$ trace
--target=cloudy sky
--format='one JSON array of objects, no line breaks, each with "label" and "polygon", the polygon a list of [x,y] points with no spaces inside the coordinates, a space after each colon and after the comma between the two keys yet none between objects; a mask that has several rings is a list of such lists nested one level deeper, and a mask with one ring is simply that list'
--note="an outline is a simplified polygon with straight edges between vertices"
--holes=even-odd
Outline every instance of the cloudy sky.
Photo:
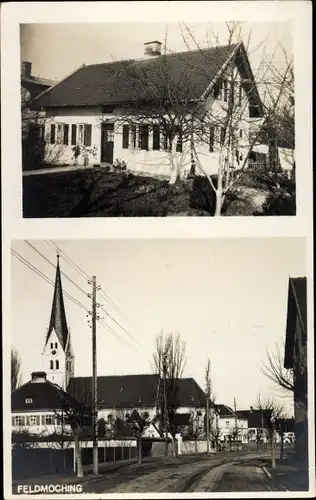
[{"label": "cloudy sky", "polygon": [[[144,49],[143,44],[148,41],[157,40],[162,42],[170,52],[185,51],[189,49],[206,48],[217,43],[222,44],[228,44],[228,34],[226,24],[222,22],[192,23],[157,23],[147,22],[113,23],[104,24],[93,23],[81,24],[58,23],[50,24],[21,24],[20,34],[21,60],[27,60],[33,62],[33,75],[59,80],[71,73],[83,64],[91,64],[129,58],[142,58]],[[279,70],[285,66],[285,52],[287,58],[292,58],[292,26],[290,22],[280,22],[241,22],[242,38],[248,49],[249,56],[254,73],[265,60],[265,67],[271,60]]]},{"label": "cloudy sky", "polygon": [[[259,393],[266,396],[274,394],[270,384],[260,371],[268,347],[273,348],[277,342],[282,342],[285,332],[288,278],[306,275],[304,239],[273,238],[243,239],[186,240],[110,240],[54,241],[61,249],[61,270],[84,291],[89,292],[90,288],[83,276],[65,261],[65,254],[90,276],[95,273],[98,282],[117,307],[99,292],[98,300],[115,321],[100,310],[101,315],[119,338],[102,325],[98,325],[97,337],[98,351],[98,374],[151,373],[151,358],[156,336],[162,329],[165,333],[178,332],[186,343],[187,362],[184,375],[193,377],[204,388],[204,371],[207,358],[211,359],[213,383],[218,402],[232,406],[235,396],[238,409],[249,408]],[[22,361],[23,382],[29,381],[31,371],[42,369],[41,356],[50,316],[53,287],[12,256],[12,343],[19,351]],[[91,331],[85,317],[85,311],[65,296],[65,305],[75,353],[75,375],[91,375]],[[13,242],[12,248],[53,281],[55,277],[56,252],[51,244],[39,240],[30,242],[55,265],[48,262],[23,241]],[[63,289],[89,309],[91,300],[63,275]]]}]

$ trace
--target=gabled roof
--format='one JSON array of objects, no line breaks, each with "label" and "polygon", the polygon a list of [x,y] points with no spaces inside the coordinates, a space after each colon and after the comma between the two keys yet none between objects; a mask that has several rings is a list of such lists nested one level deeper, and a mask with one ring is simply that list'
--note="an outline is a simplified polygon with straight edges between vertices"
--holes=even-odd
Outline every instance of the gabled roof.
[{"label": "gabled roof", "polygon": [[60,269],[59,260],[59,256],[57,256],[57,263],[55,281],[53,300],[51,315],[48,331],[47,332],[45,345],[46,345],[53,330],[55,331],[64,351],[66,346],[68,337],[68,329],[64,304]]},{"label": "gabled roof", "polygon": [[[98,394],[98,406],[101,408],[109,408],[113,409],[143,407],[155,407],[156,402],[159,379],[158,375],[150,374],[135,375],[99,376],[97,384]],[[179,407],[198,407],[204,405],[205,398],[204,393],[193,378],[178,379],[179,385],[179,390],[178,395],[179,403]],[[81,401],[83,397],[87,404],[91,404],[91,395],[92,381],[91,377],[77,377],[70,379],[67,390],[73,397]]]},{"label": "gabled roof", "polygon": [[[44,410],[60,410],[62,407],[63,396],[68,397],[66,393],[49,381],[36,383],[29,381],[14,391],[11,396],[11,408],[12,412],[22,411],[26,412]],[[29,402],[25,403],[27,399]]]},{"label": "gabled roof", "polygon": [[[51,89],[38,96],[33,102],[34,108],[47,107],[68,107],[114,105],[150,102],[154,98],[155,102],[166,99],[170,88],[173,96],[177,96],[178,100],[185,99],[199,100],[217,76],[227,65],[231,57],[235,54],[244,76],[253,81],[253,77],[245,49],[243,44],[236,45],[220,46],[206,49],[161,55],[157,57],[137,60],[129,60],[90,65],[81,67]],[[256,98],[261,102],[254,83],[250,85],[252,96],[256,91]]]},{"label": "gabled roof", "polygon": [[216,404],[215,407],[217,414],[218,412],[219,417],[235,417],[235,414],[233,410],[229,406],[222,404]]},{"label": "gabled roof", "polygon": [[267,426],[267,418],[265,413],[258,410],[237,410],[237,415],[242,418],[244,418],[248,420],[248,427],[251,428],[266,428]]},{"label": "gabled roof", "polygon": [[287,312],[286,335],[285,347],[284,368],[293,368],[293,353],[296,328],[296,318],[298,315],[302,331],[303,339],[306,343],[307,335],[307,282],[306,277],[300,277],[296,278],[289,278],[288,295]]}]

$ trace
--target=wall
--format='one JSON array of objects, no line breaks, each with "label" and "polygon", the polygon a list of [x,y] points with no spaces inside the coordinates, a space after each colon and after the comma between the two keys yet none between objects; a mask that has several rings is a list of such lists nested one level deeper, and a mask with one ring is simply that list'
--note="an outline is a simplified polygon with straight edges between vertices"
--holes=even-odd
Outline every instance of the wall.
[{"label": "wall", "polygon": [[[196,443],[193,439],[192,441],[183,440],[181,444],[181,453],[182,455],[191,454],[195,454],[197,449],[197,453],[206,453],[207,451],[207,441],[205,440],[198,440]],[[216,453],[216,451],[210,445],[209,452],[212,453]]]},{"label": "wall", "polygon": [[[34,411],[26,412],[13,412],[11,417],[20,416],[25,418],[31,415],[36,415],[39,419],[39,425],[26,425],[22,426],[12,425],[12,431],[19,432],[27,431],[28,433],[42,436],[52,434],[55,432],[60,433],[62,428],[61,424],[57,423],[51,425],[43,424],[42,421],[42,416],[50,415],[50,416],[54,417],[56,416],[55,412],[49,410],[45,411],[38,411]],[[63,432],[71,434],[71,429],[69,425],[64,425]]]}]

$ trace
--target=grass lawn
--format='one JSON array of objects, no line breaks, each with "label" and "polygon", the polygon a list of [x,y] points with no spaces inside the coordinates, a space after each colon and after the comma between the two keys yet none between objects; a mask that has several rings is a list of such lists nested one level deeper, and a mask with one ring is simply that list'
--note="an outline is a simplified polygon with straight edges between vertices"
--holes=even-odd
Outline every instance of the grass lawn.
[{"label": "grass lawn", "polygon": [[[148,177],[109,172],[97,167],[87,170],[49,173],[23,177],[23,215],[28,218],[57,217],[96,217],[171,216],[208,216],[213,215],[214,205],[213,195],[210,191],[210,187],[196,182],[181,183],[170,186],[167,180],[156,179]],[[235,199],[231,200],[223,215],[252,215],[258,208],[258,203],[253,199],[253,188],[250,196],[245,191]]]}]

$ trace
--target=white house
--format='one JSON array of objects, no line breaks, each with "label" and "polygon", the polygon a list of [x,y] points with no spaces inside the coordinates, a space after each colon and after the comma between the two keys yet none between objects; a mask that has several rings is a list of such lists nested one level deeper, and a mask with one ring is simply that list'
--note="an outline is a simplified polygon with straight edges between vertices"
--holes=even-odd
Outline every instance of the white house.
[{"label": "white house", "polygon": [[[180,175],[185,175],[196,163],[193,154],[196,150],[202,171],[210,175],[217,174],[220,155],[227,168],[233,171],[241,167],[248,157],[249,145],[253,145],[252,161],[255,161],[256,135],[263,116],[263,108],[243,43],[180,53],[162,54],[160,41],[145,43],[145,56],[140,59],[82,66],[57,84],[34,99],[32,108],[46,113],[45,135],[47,143],[47,161],[65,164],[77,164],[111,165],[118,159],[125,162],[129,171],[170,177],[175,169]],[[225,124],[227,115],[231,116],[229,130]]]},{"label": "white house", "polygon": [[222,404],[216,404],[216,410],[218,426],[220,432],[219,439],[221,442],[225,442],[236,439],[238,441],[242,443],[248,443],[248,419],[238,414],[238,412],[234,412],[229,406]]}]

